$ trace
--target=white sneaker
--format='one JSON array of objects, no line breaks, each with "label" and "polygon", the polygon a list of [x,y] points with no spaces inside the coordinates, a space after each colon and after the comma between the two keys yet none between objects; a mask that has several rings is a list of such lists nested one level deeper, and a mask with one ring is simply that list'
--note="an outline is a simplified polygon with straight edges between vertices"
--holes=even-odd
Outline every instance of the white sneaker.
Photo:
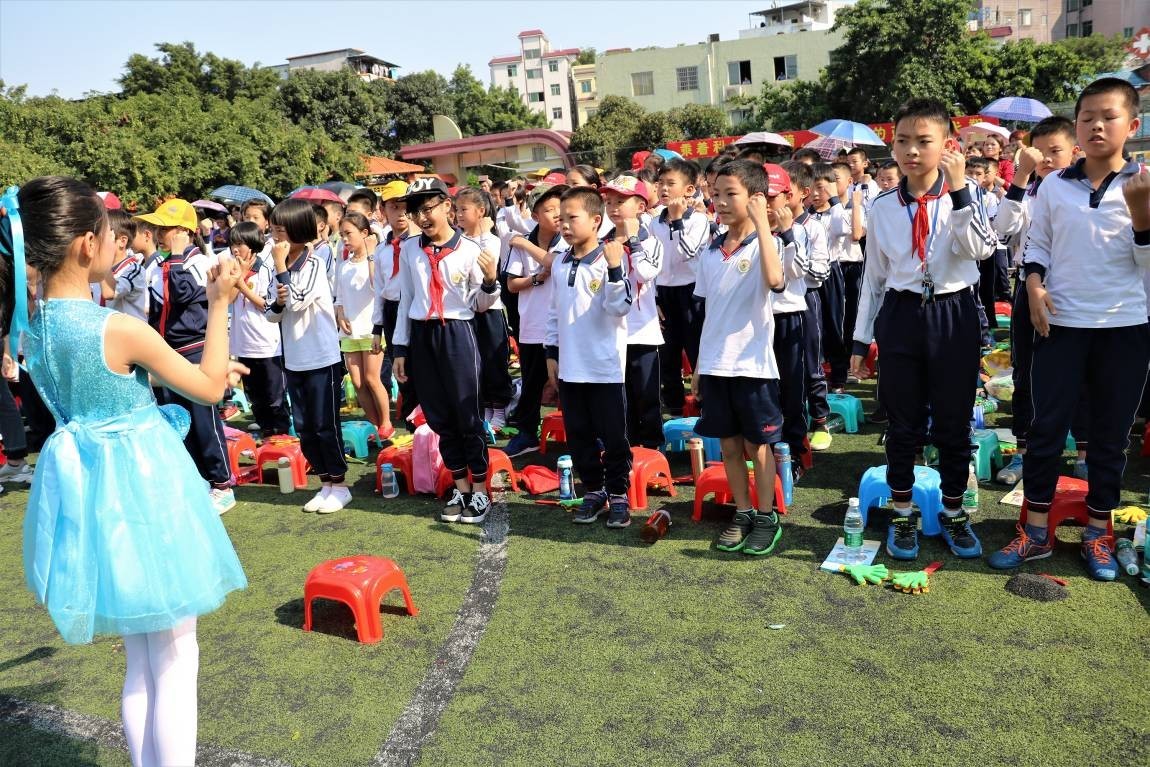
[{"label": "white sneaker", "polygon": [[0,482],[21,482],[27,484],[32,482],[34,471],[32,466],[26,462],[22,462],[18,467],[11,463],[7,463],[0,467]]},{"label": "white sneaker", "polygon": [[334,485],[329,487],[329,491],[320,506],[316,510],[318,514],[330,514],[345,508],[351,501],[352,495],[349,489],[343,485]]},{"label": "white sneaker", "polygon": [[493,431],[500,432],[506,425],[506,412],[504,408],[493,408],[491,417],[488,420]]},{"label": "white sneaker", "polygon": [[232,488],[219,489],[213,487],[209,492],[210,497],[215,508],[218,514],[222,515],[236,506],[236,502]]},{"label": "white sneaker", "polygon": [[318,511],[325,501],[331,489],[330,485],[323,485],[320,491],[310,500],[304,505],[302,510],[305,512],[314,512]]}]

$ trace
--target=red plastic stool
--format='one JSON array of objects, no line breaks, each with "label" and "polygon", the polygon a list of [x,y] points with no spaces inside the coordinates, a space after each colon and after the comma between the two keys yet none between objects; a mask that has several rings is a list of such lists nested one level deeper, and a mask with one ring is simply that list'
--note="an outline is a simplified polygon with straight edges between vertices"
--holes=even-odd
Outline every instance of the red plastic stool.
[{"label": "red plastic stool", "polygon": [[1142,446],[1140,454],[1142,456],[1150,456],[1150,421],[1148,421],[1142,439]]},{"label": "red plastic stool", "polygon": [[242,455],[248,453],[254,460],[257,456],[258,450],[254,438],[248,433],[240,430],[225,426],[224,429],[232,475],[238,485],[261,482],[261,469],[259,465],[241,466],[239,462]]},{"label": "red plastic stool", "polygon": [[[489,495],[492,491],[492,481],[494,476],[500,472],[507,472],[513,490],[518,493],[518,480],[510,459],[504,451],[493,448],[488,448],[488,474],[485,487]],[[443,497],[454,484],[454,479],[447,467],[441,467],[436,484],[436,497]]]},{"label": "red plastic stool", "polygon": [[994,311],[996,315],[1011,317],[1012,315],[1012,304],[1004,301],[997,301],[994,306]]},{"label": "red plastic stool", "polygon": [[690,394],[685,396],[683,411],[683,417],[697,417],[701,416],[701,410],[696,395]]},{"label": "red plastic stool", "polygon": [[383,638],[383,630],[380,615],[380,602],[385,595],[395,589],[401,590],[408,615],[417,616],[418,611],[413,602],[403,571],[389,558],[358,555],[326,561],[312,569],[305,582],[303,631],[312,631],[312,600],[322,598],[342,602],[352,609],[359,642],[366,644],[377,643]]},{"label": "red plastic stool", "polygon": [[878,357],[878,348],[877,343],[872,342],[869,347],[864,363],[868,369],[871,376],[875,375],[877,369]]},{"label": "red plastic stool", "polygon": [[692,376],[693,369],[685,350],[682,353],[681,361],[682,365],[682,374],[684,378]]},{"label": "red plastic stool", "polygon": [[262,472],[262,467],[270,462],[278,462],[280,458],[287,458],[290,462],[295,489],[305,489],[307,485],[307,473],[309,466],[302,452],[299,442],[293,438],[279,439],[271,437],[259,448],[256,454],[256,470]]},{"label": "red plastic stool", "polygon": [[413,458],[412,447],[409,445],[404,447],[390,446],[380,451],[376,461],[376,493],[382,493],[381,467],[385,463],[391,463],[395,472],[403,476],[406,489],[409,495],[414,495],[413,464]]},{"label": "red plastic stool", "polygon": [[548,439],[553,439],[557,442],[566,442],[566,436],[562,413],[561,411],[557,410],[544,416],[541,423],[540,436],[540,443],[539,450],[541,455],[546,454],[546,446]]},{"label": "red plastic stool", "polygon": [[632,450],[632,464],[628,494],[630,510],[641,510],[647,508],[647,489],[649,484],[665,487],[673,498],[676,494],[667,457],[661,451],[635,446]]},{"label": "red plastic stool", "polygon": [[[704,498],[710,494],[714,494],[714,500],[718,505],[731,502],[731,495],[730,488],[723,465],[719,464],[706,467],[696,480],[696,487],[692,522],[699,522],[702,517],[702,506]],[[775,505],[779,514],[786,515],[786,507],[781,480],[776,473],[775,484]],[[759,506],[753,471],[749,471],[749,487],[752,504],[757,508]]]},{"label": "red plastic stool", "polygon": [[805,450],[800,459],[801,468],[805,471],[810,470],[813,466],[813,452],[810,446],[809,436],[804,436],[804,442]]},{"label": "red plastic stool", "polygon": [[[1089,515],[1085,500],[1088,489],[1088,481],[1071,477],[1059,476],[1055,492],[1047,518],[1048,540],[1059,525],[1068,520],[1073,520],[1084,526],[1089,525]],[[1027,516],[1028,504],[1024,497],[1019,519],[1019,525],[1025,525]],[[1113,540],[1113,517],[1107,522],[1107,535]]]}]

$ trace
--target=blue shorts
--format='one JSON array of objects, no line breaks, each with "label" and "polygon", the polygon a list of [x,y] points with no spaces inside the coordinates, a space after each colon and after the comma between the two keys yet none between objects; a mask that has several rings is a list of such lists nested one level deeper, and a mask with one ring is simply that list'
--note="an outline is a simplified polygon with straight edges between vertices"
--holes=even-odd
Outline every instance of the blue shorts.
[{"label": "blue shorts", "polygon": [[741,436],[751,444],[774,444],[782,441],[783,418],[780,407],[779,383],[777,379],[700,375],[699,385],[702,413],[695,427],[695,432],[705,437],[724,438]]}]

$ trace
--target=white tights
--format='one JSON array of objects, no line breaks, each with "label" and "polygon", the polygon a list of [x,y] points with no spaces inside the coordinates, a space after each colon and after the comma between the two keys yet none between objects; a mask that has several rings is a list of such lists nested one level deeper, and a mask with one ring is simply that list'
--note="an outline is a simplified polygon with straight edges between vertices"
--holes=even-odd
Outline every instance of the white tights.
[{"label": "white tights", "polygon": [[136,767],[191,767],[195,762],[197,727],[197,699],[198,649],[195,618],[190,618],[173,629],[122,637],[128,663],[122,696],[122,719],[132,764]]}]

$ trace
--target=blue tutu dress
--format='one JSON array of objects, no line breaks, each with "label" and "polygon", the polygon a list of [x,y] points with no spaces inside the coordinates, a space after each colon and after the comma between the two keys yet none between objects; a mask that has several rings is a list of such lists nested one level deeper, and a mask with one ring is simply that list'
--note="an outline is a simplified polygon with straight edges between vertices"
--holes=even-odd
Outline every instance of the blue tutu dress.
[{"label": "blue tutu dress", "polygon": [[143,368],[124,376],[108,369],[103,353],[106,323],[113,311],[86,300],[53,299],[40,303],[23,341],[29,374],[59,424],[39,454],[24,524],[24,566],[28,586],[49,612],[65,642],[89,643],[95,634],[137,634],[172,628],[187,619],[219,608],[228,592],[247,586],[239,560],[180,435],[156,403]]}]

